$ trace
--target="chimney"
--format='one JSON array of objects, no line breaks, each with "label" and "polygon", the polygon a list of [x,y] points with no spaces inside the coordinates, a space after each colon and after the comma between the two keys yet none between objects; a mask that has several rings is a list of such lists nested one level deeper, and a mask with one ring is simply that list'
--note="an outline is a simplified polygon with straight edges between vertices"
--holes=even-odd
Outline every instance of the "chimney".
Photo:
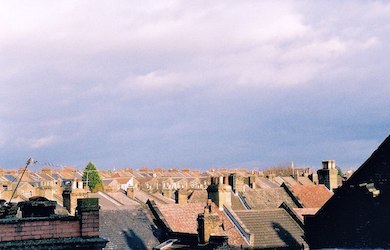
[{"label": "chimney", "polygon": [[335,160],[325,160],[327,161],[322,161],[323,169],[336,169]]},{"label": "chimney", "polygon": [[63,191],[62,195],[63,199],[63,205],[68,211],[71,215],[75,215],[76,208],[77,204],[77,199],[84,198],[88,197],[87,196],[87,192],[85,190],[81,189],[72,189],[71,187],[67,186],[66,186]]},{"label": "chimney", "polygon": [[248,186],[253,189],[257,188],[256,187],[256,184],[255,179],[256,181],[256,176],[254,175],[250,175],[248,178]]},{"label": "chimney", "polygon": [[229,180],[229,184],[231,187],[234,193],[235,191],[235,194],[237,190],[236,189],[236,175],[237,174],[233,173],[231,175],[230,173],[228,180]]},{"label": "chimney", "polygon": [[98,237],[99,235],[99,211],[100,207],[98,202],[98,198],[84,198],[82,199],[77,199],[77,215],[79,218],[81,223],[80,224],[81,237]]},{"label": "chimney", "polygon": [[23,201],[18,203],[18,207],[19,206],[22,213],[22,218],[35,217],[48,217],[55,214],[55,210],[57,203],[56,201],[52,201],[47,199],[47,198],[40,196],[37,196],[29,198],[29,201]]},{"label": "chimney", "polygon": [[231,197],[232,189],[230,185],[220,183],[218,184],[213,184],[209,186],[208,186],[207,190],[208,194],[208,198],[210,199],[218,206],[219,210],[223,210],[223,206],[225,205],[226,206],[231,207]]},{"label": "chimney", "polygon": [[175,191],[175,202],[178,204],[187,204],[188,198],[188,191],[185,189],[180,189]]},{"label": "chimney", "polygon": [[336,168],[335,160],[328,160],[322,162],[323,168],[317,171],[318,179],[318,183],[320,184],[324,184],[328,189],[332,191],[338,187],[337,182],[338,171]]},{"label": "chimney", "polygon": [[172,189],[168,187],[165,187],[162,191],[163,196],[168,198],[172,199]]},{"label": "chimney", "polygon": [[4,169],[2,168],[0,168],[0,176],[4,176]]},{"label": "chimney", "polygon": [[202,244],[207,244],[209,241],[211,235],[218,233],[218,231],[220,224],[220,220],[218,214],[214,213],[213,212],[210,208],[212,206],[206,205],[203,213],[198,214],[197,220],[198,224],[198,231],[199,243]]},{"label": "chimney", "polygon": [[129,186],[127,189],[127,193],[126,191],[127,197],[134,199],[135,197],[135,187],[133,186]]},{"label": "chimney", "polygon": [[228,176],[224,176],[223,179],[223,184],[228,185],[229,185],[228,178]]}]

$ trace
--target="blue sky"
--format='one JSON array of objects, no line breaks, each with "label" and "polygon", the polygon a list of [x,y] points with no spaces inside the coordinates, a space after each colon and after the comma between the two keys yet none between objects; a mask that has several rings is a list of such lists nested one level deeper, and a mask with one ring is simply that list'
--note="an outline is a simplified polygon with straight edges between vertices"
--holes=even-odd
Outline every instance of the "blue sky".
[{"label": "blue sky", "polygon": [[40,161],[83,167],[90,161],[94,161],[98,168],[107,169],[127,167],[188,167],[200,169],[225,166],[232,167],[264,168],[293,161],[295,165],[319,167],[322,160],[335,159],[337,164],[345,169],[359,166],[389,134],[390,120],[390,70],[390,4],[386,1],[173,1],[1,1],[0,6],[0,168],[16,168],[22,166],[30,155]]}]

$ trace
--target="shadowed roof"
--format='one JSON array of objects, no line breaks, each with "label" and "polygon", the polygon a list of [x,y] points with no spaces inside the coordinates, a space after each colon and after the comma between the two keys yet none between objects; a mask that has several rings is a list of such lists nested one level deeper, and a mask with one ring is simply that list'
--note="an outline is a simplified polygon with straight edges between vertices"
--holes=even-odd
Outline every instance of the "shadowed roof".
[{"label": "shadowed roof", "polygon": [[245,199],[249,204],[252,209],[268,209],[277,208],[284,202],[291,208],[298,207],[292,199],[283,188],[279,187],[280,188],[257,189],[252,189],[248,188],[244,194]]},{"label": "shadowed roof", "polygon": [[276,208],[277,209],[259,210],[248,210],[234,211],[237,215],[254,236],[254,248],[287,248],[289,249],[294,248],[300,249],[301,243],[306,244],[303,239],[304,231],[289,215],[284,209]]}]

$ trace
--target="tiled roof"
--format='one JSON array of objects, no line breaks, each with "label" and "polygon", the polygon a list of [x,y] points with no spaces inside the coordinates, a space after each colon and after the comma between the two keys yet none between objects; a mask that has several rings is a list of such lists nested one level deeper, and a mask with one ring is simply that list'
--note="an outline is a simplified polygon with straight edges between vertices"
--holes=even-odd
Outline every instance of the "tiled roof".
[{"label": "tiled roof", "polygon": [[[135,193],[135,198],[143,203],[145,203],[149,200],[153,200],[158,204],[164,204],[171,203],[172,201],[172,200],[166,197],[161,196],[157,195],[153,195],[142,190],[136,190]],[[169,199],[169,201],[166,200]]]},{"label": "tiled roof", "polygon": [[267,178],[263,178],[259,177],[261,178],[256,178],[256,181],[255,182],[257,186],[263,189],[270,188],[277,188],[281,185],[278,185],[272,182],[268,179]]},{"label": "tiled roof", "polygon": [[325,186],[321,184],[322,185],[312,185],[298,186],[294,186],[290,187],[296,197],[300,200],[304,207],[309,208],[318,208],[322,207],[329,198],[333,195],[331,191],[328,190]]},{"label": "tiled roof", "polygon": [[249,204],[252,209],[268,209],[277,208],[284,202],[291,208],[297,207],[296,203],[292,199],[287,193],[284,188],[278,187],[280,188],[259,189],[261,188],[255,189],[250,189],[249,187],[243,195],[245,199]]},{"label": "tiled roof", "polygon": [[126,184],[134,177],[122,177],[118,178],[115,178],[116,181],[121,184]]},{"label": "tiled roof", "polygon": [[108,185],[114,181],[114,179],[103,179],[102,181],[104,185]]},{"label": "tiled roof", "polygon": [[277,176],[272,180],[279,185],[279,186],[283,184],[285,182],[283,178],[281,176]]},{"label": "tiled roof", "polygon": [[199,203],[206,204],[208,197],[207,191],[203,189],[195,189],[190,196],[189,200],[188,198],[188,203]]},{"label": "tiled roof", "polygon": [[157,193],[152,193],[151,195],[153,200],[157,199],[163,203],[170,204],[176,203],[174,202],[176,201],[172,199],[162,195],[161,193],[155,192]]},{"label": "tiled roof", "polygon": [[[161,204],[157,205],[157,206],[165,220],[168,225],[167,225],[173,232],[177,232],[193,234],[198,234],[197,230],[198,226],[197,221],[198,214],[204,212],[205,203],[189,203],[187,204]],[[230,220],[223,211],[218,210],[218,207],[212,202],[212,213],[215,213],[219,215],[221,225],[219,231],[216,235],[224,235],[228,236],[228,241],[229,245],[236,246],[247,246],[247,243],[237,230]]]},{"label": "tiled roof", "polygon": [[314,183],[307,177],[300,176],[299,178],[298,176],[298,182],[303,185],[314,185]]},{"label": "tiled roof", "polygon": [[168,224],[172,231],[177,232],[197,234],[197,218],[198,214],[204,211],[205,203],[189,203],[187,204],[159,204],[157,205],[160,211],[163,215]]},{"label": "tiled roof", "polygon": [[283,182],[285,182],[291,186],[301,185],[292,177],[290,176],[286,176],[281,178],[285,181]]},{"label": "tiled roof", "polygon": [[45,173],[39,173],[39,177],[40,176],[42,180],[47,181],[51,181],[55,179],[50,175]]},{"label": "tiled roof", "polygon": [[232,193],[231,198],[231,207],[234,211],[239,210],[245,210],[245,207],[240,200],[238,196],[239,195],[236,195]]},{"label": "tiled roof", "polygon": [[306,244],[303,239],[304,231],[289,215],[284,209],[278,208],[277,209],[265,210],[256,210],[234,211],[251,233],[254,234],[254,248],[278,248],[299,249],[302,244]]}]

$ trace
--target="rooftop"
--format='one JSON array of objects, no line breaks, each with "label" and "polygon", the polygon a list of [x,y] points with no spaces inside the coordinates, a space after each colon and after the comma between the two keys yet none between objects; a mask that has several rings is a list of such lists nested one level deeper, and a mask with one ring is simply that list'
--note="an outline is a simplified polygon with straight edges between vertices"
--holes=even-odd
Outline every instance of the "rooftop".
[{"label": "rooftop", "polygon": [[329,199],[334,194],[329,190],[327,189],[325,185],[321,184],[319,185],[310,185],[294,186],[290,187],[295,195],[296,195],[303,205],[304,207],[309,208],[319,208],[323,206]]},{"label": "rooftop", "polygon": [[248,210],[234,211],[237,215],[254,236],[254,247],[259,248],[300,248],[302,244],[306,244],[302,237],[304,233],[303,229],[294,221],[284,209],[278,208],[277,209],[259,210]]}]

